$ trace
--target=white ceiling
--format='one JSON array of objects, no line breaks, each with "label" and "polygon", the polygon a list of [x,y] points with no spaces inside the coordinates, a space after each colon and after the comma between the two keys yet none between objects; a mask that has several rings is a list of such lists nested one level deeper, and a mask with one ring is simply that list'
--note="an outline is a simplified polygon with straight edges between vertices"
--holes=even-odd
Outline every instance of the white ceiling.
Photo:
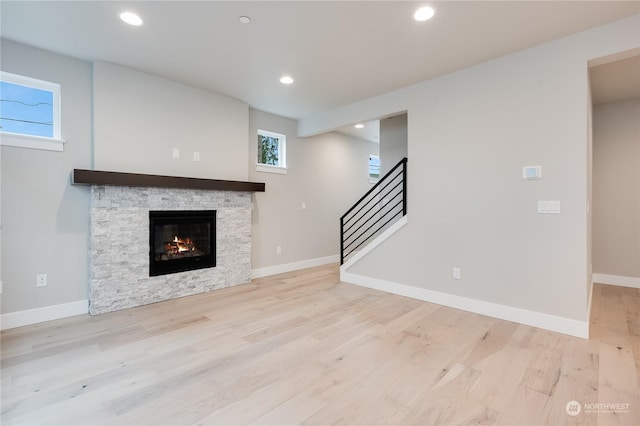
[{"label": "white ceiling", "polygon": [[[377,95],[592,27],[640,13],[640,1],[441,1],[417,2],[391,1],[100,1],[4,1],[0,3],[2,37],[90,61],[99,60],[111,62],[243,100],[255,108],[293,118],[299,118]],[[415,22],[411,17],[417,7],[425,3],[434,6],[437,15],[428,22]],[[120,21],[117,15],[125,9],[139,13],[145,22],[142,27],[130,27]],[[283,86],[278,80],[285,73],[294,76],[295,84]],[[251,24],[241,24],[238,19],[242,14],[252,18]]]},{"label": "white ceiling", "polygon": [[380,120],[376,120],[357,124],[361,124],[365,127],[359,128],[355,128],[354,125],[345,126],[337,130],[338,132],[375,143],[379,143],[380,127]]}]

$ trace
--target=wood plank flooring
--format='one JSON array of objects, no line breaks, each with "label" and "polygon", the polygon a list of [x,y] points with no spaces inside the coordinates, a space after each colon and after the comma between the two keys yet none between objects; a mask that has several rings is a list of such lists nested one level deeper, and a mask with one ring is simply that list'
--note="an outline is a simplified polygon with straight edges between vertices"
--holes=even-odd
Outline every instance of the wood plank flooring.
[{"label": "wood plank flooring", "polygon": [[[329,425],[338,424],[435,425],[468,424],[538,425],[640,425],[640,289],[596,285],[594,291],[591,340],[585,340],[338,282],[338,267],[333,265],[260,279],[246,285],[94,317],[81,316],[3,332],[1,342],[1,419],[3,425]],[[567,402],[578,401],[582,410],[576,417],[566,413]]]}]

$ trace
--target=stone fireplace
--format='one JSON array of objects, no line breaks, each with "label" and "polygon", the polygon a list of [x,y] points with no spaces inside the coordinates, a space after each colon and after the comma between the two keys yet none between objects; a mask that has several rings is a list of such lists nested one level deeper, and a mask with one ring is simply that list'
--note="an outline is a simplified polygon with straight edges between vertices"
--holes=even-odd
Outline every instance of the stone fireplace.
[{"label": "stone fireplace", "polygon": [[[89,313],[99,314],[210,291],[250,282],[251,268],[251,191],[264,190],[264,184],[245,182],[228,182],[234,184],[262,185],[261,189],[232,185],[235,190],[216,190],[220,181],[209,180],[213,185],[193,185],[201,179],[162,177],[186,180],[186,185],[178,184],[173,186],[204,186],[208,188],[184,188],[145,186],[124,186],[120,183],[114,183],[110,176],[93,179],[93,173],[88,177],[77,172],[98,173],[115,173],[75,170],[73,184],[91,185],[91,220]],[[158,256],[160,262],[179,261],[179,271],[170,274],[151,269],[151,259],[156,257],[156,247],[161,252]],[[161,243],[153,242],[154,250],[150,245],[157,224]],[[193,266],[201,261],[211,260],[212,254],[213,262],[205,267]],[[207,248],[202,233],[214,238]],[[166,230],[167,216],[176,222]],[[191,228],[184,224],[195,217]],[[203,215],[215,220],[211,222],[202,219]],[[188,250],[193,256],[182,255]],[[158,223],[154,219],[165,215]],[[207,230],[207,223],[214,227]]]}]

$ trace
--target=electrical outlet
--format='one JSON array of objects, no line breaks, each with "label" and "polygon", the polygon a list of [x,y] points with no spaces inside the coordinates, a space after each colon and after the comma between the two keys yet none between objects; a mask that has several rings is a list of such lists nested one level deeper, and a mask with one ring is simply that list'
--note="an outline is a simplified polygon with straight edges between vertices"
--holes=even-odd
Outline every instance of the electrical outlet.
[{"label": "electrical outlet", "polygon": [[172,157],[176,159],[180,158],[180,152],[179,148],[173,148],[172,151]]},{"label": "electrical outlet", "polygon": [[277,246],[276,248],[276,252],[277,254],[281,254],[282,252],[282,248],[281,246]]},{"label": "electrical outlet", "polygon": [[36,277],[36,287],[42,287],[47,286],[47,274],[38,274]]},{"label": "electrical outlet", "polygon": [[3,292],[3,284],[1,280],[0,282],[0,294],[4,293]]},{"label": "electrical outlet", "polygon": [[457,267],[453,267],[453,271],[452,276],[453,279],[460,280],[461,278],[461,268]]},{"label": "electrical outlet", "polygon": [[306,202],[303,201],[301,204],[301,208],[302,210],[306,210],[307,209]]},{"label": "electrical outlet", "polygon": [[200,161],[200,153],[198,152],[194,152],[193,155],[193,161],[198,162]]}]

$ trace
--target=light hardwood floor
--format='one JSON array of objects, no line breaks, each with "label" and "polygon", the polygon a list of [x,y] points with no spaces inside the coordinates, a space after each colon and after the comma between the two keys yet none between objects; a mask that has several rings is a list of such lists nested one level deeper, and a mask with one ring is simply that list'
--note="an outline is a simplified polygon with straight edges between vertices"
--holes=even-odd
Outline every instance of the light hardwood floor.
[{"label": "light hardwood floor", "polygon": [[[329,424],[397,425],[466,424],[563,424],[598,425],[640,424],[640,290],[598,285],[594,288],[591,340],[585,340],[338,282],[338,268],[332,265],[256,280],[247,285],[94,317],[82,316],[2,332],[2,424],[84,425]],[[567,415],[566,404],[573,399],[581,404],[620,403],[615,413],[590,405],[596,412]]]}]

